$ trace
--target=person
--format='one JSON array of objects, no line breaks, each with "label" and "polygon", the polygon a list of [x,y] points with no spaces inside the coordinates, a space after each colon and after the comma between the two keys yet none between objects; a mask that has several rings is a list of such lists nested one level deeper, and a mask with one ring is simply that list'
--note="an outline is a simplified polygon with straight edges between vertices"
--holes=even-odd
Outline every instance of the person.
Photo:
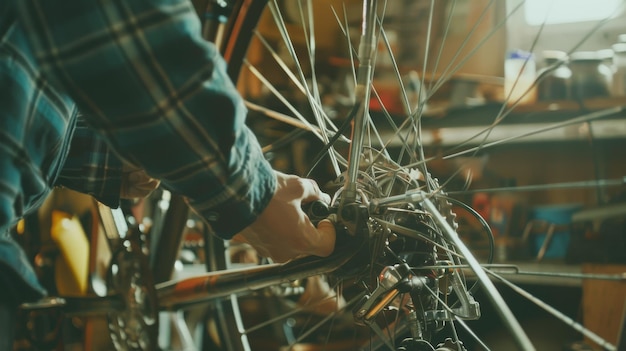
[{"label": "person", "polygon": [[10,230],[20,218],[37,208],[53,187],[64,186],[90,194],[109,206],[117,207],[121,189],[130,190],[130,195],[147,193],[158,184],[185,197],[192,209],[208,223],[214,234],[226,240],[235,237],[249,243],[262,254],[282,262],[303,255],[327,256],[333,252],[335,239],[333,224],[324,220],[315,228],[300,207],[302,203],[327,198],[314,181],[275,171],[264,158],[254,134],[245,125],[246,110],[242,98],[226,74],[226,64],[214,46],[203,39],[197,14],[189,0],[126,1],[122,0],[7,0],[0,3],[0,222],[0,334],[0,349],[11,349],[11,333],[16,306],[23,302],[37,299],[45,295],[22,249],[11,239]]}]

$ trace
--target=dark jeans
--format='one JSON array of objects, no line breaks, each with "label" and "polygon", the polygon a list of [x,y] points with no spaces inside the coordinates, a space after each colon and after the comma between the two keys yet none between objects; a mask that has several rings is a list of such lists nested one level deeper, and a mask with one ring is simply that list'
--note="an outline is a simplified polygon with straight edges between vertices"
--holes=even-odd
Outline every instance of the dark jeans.
[{"label": "dark jeans", "polygon": [[16,323],[18,304],[12,296],[6,296],[7,294],[0,289],[0,350],[5,351],[13,350],[13,343],[15,336],[15,327]]},{"label": "dark jeans", "polygon": [[36,301],[42,297],[45,293],[38,281],[34,271],[30,268],[28,260],[25,254],[16,242],[10,239],[9,233],[0,233],[0,351],[9,351],[13,350],[13,342],[15,338],[17,320],[18,316],[18,307],[21,303],[26,302]]}]

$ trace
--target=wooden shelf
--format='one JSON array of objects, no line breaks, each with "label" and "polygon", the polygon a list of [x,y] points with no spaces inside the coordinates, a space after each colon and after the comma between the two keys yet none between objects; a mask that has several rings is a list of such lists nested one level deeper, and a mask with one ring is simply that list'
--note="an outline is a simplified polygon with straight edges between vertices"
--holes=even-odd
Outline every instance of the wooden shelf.
[{"label": "wooden shelf", "polygon": [[[583,106],[572,101],[544,102],[529,106],[520,106],[509,113],[486,134],[485,131],[501,113],[503,103],[491,103],[473,107],[450,109],[435,115],[427,115],[422,118],[422,140],[424,145],[439,145],[446,146],[463,144],[474,145],[505,140],[509,143],[582,141],[592,139],[626,139],[626,97],[624,98],[598,99],[585,101]],[[604,115],[587,123],[585,118],[597,115]],[[373,118],[385,118],[374,113]],[[383,131],[383,141],[385,136]]]}]

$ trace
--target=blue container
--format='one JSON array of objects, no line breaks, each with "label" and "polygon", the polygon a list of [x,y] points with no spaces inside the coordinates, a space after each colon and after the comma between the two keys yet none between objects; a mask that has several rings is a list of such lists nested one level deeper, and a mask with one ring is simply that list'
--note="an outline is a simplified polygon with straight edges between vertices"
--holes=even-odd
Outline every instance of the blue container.
[{"label": "blue container", "polygon": [[[546,258],[562,258],[566,255],[570,239],[570,227],[572,215],[582,208],[582,204],[568,204],[561,204],[533,207],[531,217],[534,220],[542,220],[555,225],[555,229],[550,243],[543,257]],[[547,237],[547,232],[545,233],[534,233],[534,254],[537,255]]]}]

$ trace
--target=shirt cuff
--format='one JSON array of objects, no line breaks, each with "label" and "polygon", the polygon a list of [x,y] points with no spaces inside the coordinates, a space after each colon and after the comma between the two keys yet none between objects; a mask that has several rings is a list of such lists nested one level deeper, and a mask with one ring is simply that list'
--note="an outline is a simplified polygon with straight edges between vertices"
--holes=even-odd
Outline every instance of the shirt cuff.
[{"label": "shirt cuff", "polygon": [[[267,206],[274,195],[277,185],[276,175],[270,164],[264,158],[260,157],[253,161],[247,163],[247,167],[243,170],[239,177],[245,181],[247,190],[244,195],[234,196],[229,197],[218,205],[213,206],[209,209],[200,211],[196,210],[208,223],[213,234],[225,240],[231,239],[235,235],[254,222]],[[193,209],[195,204],[190,203]]]}]

